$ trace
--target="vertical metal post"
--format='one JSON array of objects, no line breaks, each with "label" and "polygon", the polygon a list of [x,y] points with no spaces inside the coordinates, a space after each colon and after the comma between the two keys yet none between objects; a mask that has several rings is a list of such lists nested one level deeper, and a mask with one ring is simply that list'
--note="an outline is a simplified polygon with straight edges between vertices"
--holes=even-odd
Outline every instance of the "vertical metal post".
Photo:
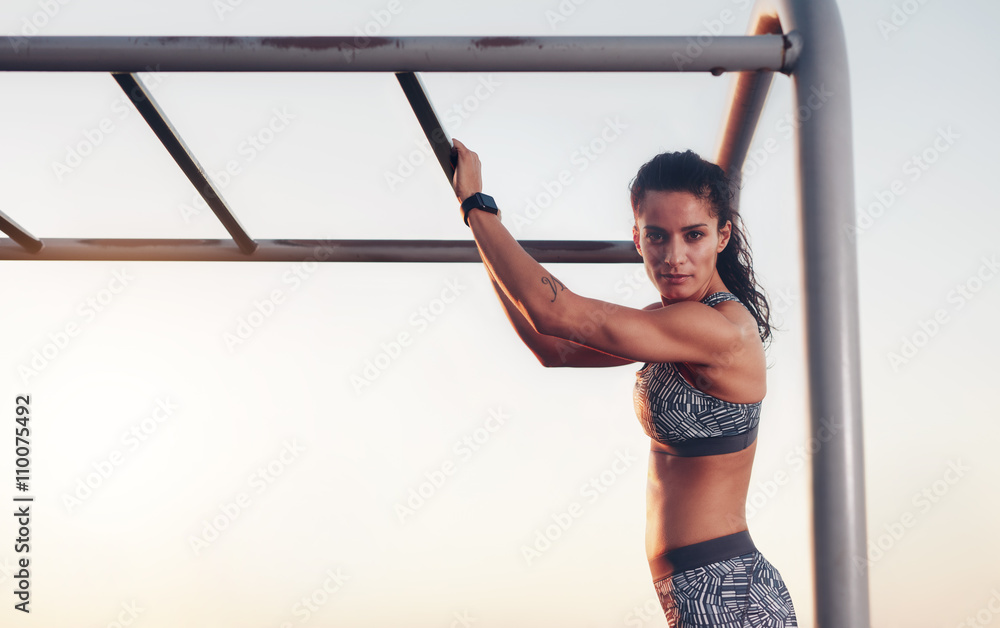
[{"label": "vertical metal post", "polygon": [[798,125],[797,142],[805,276],[807,341],[812,435],[819,447],[812,458],[813,519],[817,626],[821,628],[868,628],[870,624],[867,561],[866,522],[859,343],[857,259],[855,243],[848,233],[855,220],[855,201],[849,79],[845,37],[839,11],[834,0],[764,0],[757,5],[777,8],[784,32],[798,31],[803,45],[792,74]]}]

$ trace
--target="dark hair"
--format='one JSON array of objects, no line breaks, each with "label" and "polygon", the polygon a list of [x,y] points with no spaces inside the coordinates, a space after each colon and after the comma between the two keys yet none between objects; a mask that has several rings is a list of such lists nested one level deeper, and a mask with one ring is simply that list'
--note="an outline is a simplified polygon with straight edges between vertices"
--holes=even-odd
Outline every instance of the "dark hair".
[{"label": "dark hair", "polygon": [[742,222],[734,207],[735,189],[734,183],[719,166],[703,159],[691,150],[683,152],[671,152],[658,155],[642,166],[630,185],[631,202],[635,218],[641,214],[640,204],[647,191],[685,191],[709,202],[713,213],[718,218],[718,228],[723,228],[727,220],[732,224],[730,239],[725,249],[718,255],[716,267],[722,280],[749,310],[756,320],[760,337],[765,342],[771,338],[770,308],[765,295],[760,291],[753,272],[750,251],[742,227]]}]

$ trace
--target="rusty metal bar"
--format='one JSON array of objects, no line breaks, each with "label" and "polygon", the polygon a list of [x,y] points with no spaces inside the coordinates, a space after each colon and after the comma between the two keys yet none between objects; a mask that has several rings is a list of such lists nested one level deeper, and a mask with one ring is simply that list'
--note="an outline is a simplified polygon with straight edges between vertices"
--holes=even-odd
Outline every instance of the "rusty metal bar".
[{"label": "rusty metal bar", "polygon": [[0,71],[183,72],[470,72],[720,72],[768,70],[782,71],[787,65],[785,40],[781,35],[756,36],[714,36],[703,42],[694,36],[478,37],[444,36],[380,37],[240,37],[192,36],[183,37],[69,36],[0,37]]},{"label": "rusty metal bar", "polygon": [[[93,239],[47,238],[41,252],[32,254],[12,240],[4,238],[0,240],[0,260],[101,261],[255,261],[388,262],[451,263],[481,263],[481,258],[474,240],[351,240],[285,239],[259,240],[257,249],[252,256],[247,256],[231,240],[209,239]],[[526,240],[519,243],[540,263],[642,263],[632,241],[596,241]]]}]

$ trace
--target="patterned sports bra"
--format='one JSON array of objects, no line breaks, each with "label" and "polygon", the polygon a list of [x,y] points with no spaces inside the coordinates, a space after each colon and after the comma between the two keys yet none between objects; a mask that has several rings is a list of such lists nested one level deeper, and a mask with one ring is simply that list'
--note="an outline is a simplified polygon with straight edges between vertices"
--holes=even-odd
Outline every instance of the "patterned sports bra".
[{"label": "patterned sports bra", "polygon": [[[685,380],[674,363],[647,363],[637,372],[633,395],[636,414],[647,436],[664,445],[667,451],[653,450],[671,455],[688,457],[723,454],[742,450],[750,446],[756,438],[762,402],[738,403],[724,401],[699,390]],[[715,292],[701,301],[711,307],[728,300],[740,301],[730,292]]]}]

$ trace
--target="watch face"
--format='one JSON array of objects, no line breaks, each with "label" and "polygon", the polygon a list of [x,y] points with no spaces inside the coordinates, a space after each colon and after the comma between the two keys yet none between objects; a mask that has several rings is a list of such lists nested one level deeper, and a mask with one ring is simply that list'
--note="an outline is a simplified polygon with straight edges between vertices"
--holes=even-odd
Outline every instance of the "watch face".
[{"label": "watch face", "polygon": [[481,205],[482,208],[495,211],[500,211],[495,201],[491,196],[484,194],[479,194]]}]

